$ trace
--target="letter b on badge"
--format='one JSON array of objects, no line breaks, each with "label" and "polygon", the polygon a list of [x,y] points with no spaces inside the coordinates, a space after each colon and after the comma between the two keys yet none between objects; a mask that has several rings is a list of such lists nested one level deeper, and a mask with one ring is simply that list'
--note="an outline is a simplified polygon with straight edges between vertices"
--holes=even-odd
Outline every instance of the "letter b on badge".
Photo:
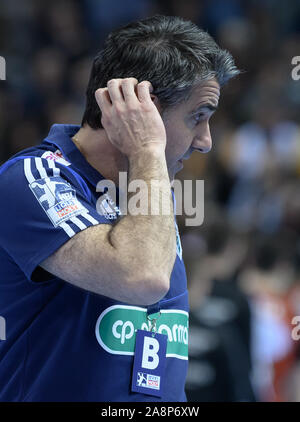
[{"label": "letter b on badge", "polygon": [[142,368],[153,370],[157,368],[159,364],[159,358],[158,354],[159,348],[159,342],[153,337],[144,337],[143,357],[142,358]]},{"label": "letter b on badge", "polygon": [[164,373],[166,361],[167,336],[163,334],[155,333],[155,337],[150,331],[137,330],[136,335],[136,343],[132,379],[132,391],[135,392],[161,397],[164,383]]}]

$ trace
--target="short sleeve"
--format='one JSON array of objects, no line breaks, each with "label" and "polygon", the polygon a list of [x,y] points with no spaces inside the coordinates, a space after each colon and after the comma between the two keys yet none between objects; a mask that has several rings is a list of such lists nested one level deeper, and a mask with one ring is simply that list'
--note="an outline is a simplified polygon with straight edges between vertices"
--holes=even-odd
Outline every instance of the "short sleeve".
[{"label": "short sleeve", "polygon": [[83,179],[70,168],[39,157],[19,157],[10,165],[4,165],[5,169],[1,171],[0,180],[0,244],[30,280],[33,272],[41,262],[52,254],[67,241],[79,232],[93,225],[110,223],[104,217],[98,214],[91,200],[91,193]]}]

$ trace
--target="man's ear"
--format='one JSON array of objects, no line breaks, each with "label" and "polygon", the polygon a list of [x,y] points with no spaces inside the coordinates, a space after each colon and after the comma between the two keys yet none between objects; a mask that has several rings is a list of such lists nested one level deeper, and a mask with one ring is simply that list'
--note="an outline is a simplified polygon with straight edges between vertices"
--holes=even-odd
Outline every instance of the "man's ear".
[{"label": "man's ear", "polygon": [[157,96],[153,94],[150,94],[151,98],[151,99],[154,103],[158,110],[161,115],[162,112],[162,107],[159,100]]}]

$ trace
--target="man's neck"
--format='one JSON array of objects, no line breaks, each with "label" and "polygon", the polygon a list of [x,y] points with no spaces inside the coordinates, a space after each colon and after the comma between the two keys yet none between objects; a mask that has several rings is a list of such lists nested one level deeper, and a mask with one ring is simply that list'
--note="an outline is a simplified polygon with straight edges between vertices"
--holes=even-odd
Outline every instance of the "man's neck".
[{"label": "man's neck", "polygon": [[120,171],[128,171],[128,161],[126,157],[112,145],[103,129],[93,130],[90,126],[86,125],[76,133],[72,139],[74,143],[81,153],[92,167],[93,167],[106,179],[111,180],[118,186],[119,174]]}]

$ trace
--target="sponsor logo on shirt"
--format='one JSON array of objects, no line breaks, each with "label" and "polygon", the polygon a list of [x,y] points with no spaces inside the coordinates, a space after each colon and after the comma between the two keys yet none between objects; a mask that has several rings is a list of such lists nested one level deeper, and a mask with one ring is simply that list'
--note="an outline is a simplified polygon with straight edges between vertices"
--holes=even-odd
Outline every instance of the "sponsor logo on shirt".
[{"label": "sponsor logo on shirt", "polygon": [[121,212],[119,208],[111,197],[106,193],[105,192],[98,200],[96,206],[97,212],[101,215],[103,215],[106,219],[113,220],[117,219],[121,214]]},{"label": "sponsor logo on shirt", "polygon": [[64,158],[60,150],[59,149],[54,152],[52,151],[45,151],[41,157],[42,158],[52,161],[57,162],[66,166],[70,166],[71,164],[71,163],[64,159]]},{"label": "sponsor logo on shirt", "polygon": [[76,197],[76,191],[70,184],[60,177],[48,177],[43,179],[39,179],[31,183],[29,186],[31,190],[48,216],[55,227],[66,221],[88,210],[80,203]]},{"label": "sponsor logo on shirt", "polygon": [[[123,305],[115,305],[108,308],[100,314],[96,324],[96,337],[100,345],[108,352],[112,354],[125,355],[134,355],[136,331],[138,329],[150,331],[151,322],[147,320],[147,309],[138,307]],[[173,357],[185,360],[188,360],[188,313],[184,311],[171,309],[173,310],[160,310],[161,313],[156,323],[157,332],[168,336],[167,349],[166,357]]]},{"label": "sponsor logo on shirt", "polygon": [[136,385],[140,387],[143,387],[158,390],[160,389],[160,376],[153,375],[141,372],[138,372],[137,375],[137,380]]}]

